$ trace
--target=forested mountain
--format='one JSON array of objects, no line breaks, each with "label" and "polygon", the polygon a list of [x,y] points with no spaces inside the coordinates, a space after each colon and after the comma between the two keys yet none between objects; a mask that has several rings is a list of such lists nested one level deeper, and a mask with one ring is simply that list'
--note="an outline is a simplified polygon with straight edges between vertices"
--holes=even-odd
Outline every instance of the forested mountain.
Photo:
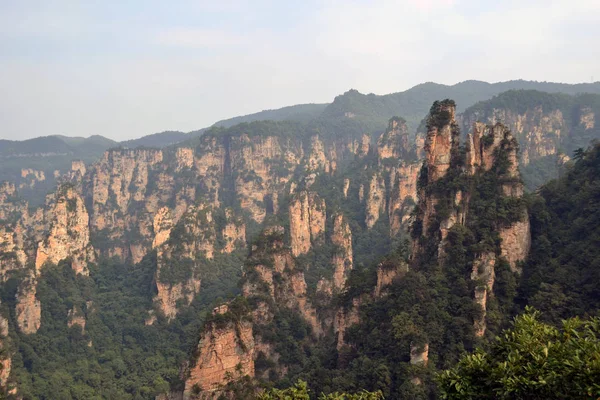
[{"label": "forested mountain", "polygon": [[[313,120],[250,121],[230,126],[216,126],[191,137],[167,132],[150,139],[178,142],[161,148],[111,148],[98,155],[96,162],[72,162],[38,207],[26,202],[19,183],[5,182],[0,187],[0,278],[1,387],[9,397],[31,399],[116,399],[254,397],[259,388],[288,387],[301,378],[314,393],[381,391],[386,398],[435,398],[440,395],[435,373],[455,365],[463,353],[490,342],[527,304],[540,308],[546,321],[555,324],[560,318],[597,314],[600,282],[596,259],[598,148],[578,149],[596,137],[597,95],[554,94],[512,90],[460,113],[455,100],[431,101],[416,121],[425,118],[421,133],[411,129],[401,110],[379,99],[358,115],[364,96],[354,91],[340,97]],[[562,165],[562,178],[527,194],[522,175],[525,153],[530,166],[543,156],[557,155],[562,148],[574,150],[573,160]],[[460,89],[462,96],[495,85],[469,81],[452,87],[425,84],[421,93]],[[373,129],[385,114],[385,125]],[[580,90],[569,86],[554,89]]]}]

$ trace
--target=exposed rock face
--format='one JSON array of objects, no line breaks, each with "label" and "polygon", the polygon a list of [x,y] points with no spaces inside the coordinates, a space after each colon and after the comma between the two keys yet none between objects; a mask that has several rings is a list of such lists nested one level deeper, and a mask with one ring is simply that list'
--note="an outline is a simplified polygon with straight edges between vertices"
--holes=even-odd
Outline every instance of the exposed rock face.
[{"label": "exposed rock face", "polygon": [[494,253],[486,253],[478,256],[474,261],[471,279],[478,282],[474,294],[476,304],[480,305],[482,312],[480,317],[475,319],[474,323],[475,333],[476,337],[481,337],[485,334],[486,326],[486,319],[487,301],[492,292],[495,279],[495,271],[496,257]]},{"label": "exposed rock face", "polygon": [[595,125],[595,115],[591,108],[587,106],[581,108],[580,112],[579,123],[582,126],[587,130],[594,129]]},{"label": "exposed rock face", "polygon": [[[455,118],[455,103],[449,99],[442,102],[435,102],[432,107],[427,122],[428,131],[425,146],[425,162],[424,167],[427,173],[427,184],[431,185],[445,176],[450,166],[453,154],[458,147],[458,138],[460,133]],[[436,217],[436,210],[439,200],[435,195],[426,195],[423,189],[418,195],[419,199],[418,222],[422,228],[420,234],[421,238],[432,235],[439,235],[438,258],[443,259],[444,240],[448,232],[457,221],[463,219],[465,207],[462,194],[456,193],[450,215],[439,223],[438,232],[430,232]],[[423,250],[417,242],[413,242],[413,263],[418,264],[420,254]]]},{"label": "exposed rock face", "polygon": [[[216,235],[211,206],[204,204],[189,207],[186,213],[178,223],[179,227],[177,234],[173,233],[173,226],[169,210],[165,208],[161,208],[154,221],[154,229],[156,233],[153,246],[157,249],[157,270],[155,278],[157,291],[155,303],[169,321],[175,317],[178,311],[177,303],[183,299],[188,306],[200,289],[201,279],[196,270],[196,260],[202,257],[212,260],[215,249]],[[188,270],[186,276],[182,278],[180,269]]]},{"label": "exposed rock face", "polygon": [[374,293],[374,297],[381,297],[385,293],[384,289],[389,286],[397,279],[403,276],[408,272],[408,265],[404,262],[397,263],[381,262],[377,267],[377,282]]},{"label": "exposed rock face", "polygon": [[[427,366],[428,362],[429,344],[425,343],[423,346],[411,345],[410,354],[410,364],[415,365]],[[421,379],[416,376],[411,377],[411,382],[416,385],[421,385],[422,383]]]},{"label": "exposed rock face", "polygon": [[374,174],[371,178],[367,195],[366,204],[366,218],[365,223],[368,229],[372,228],[379,219],[380,215],[386,211],[386,197],[385,182],[383,178],[380,174]]},{"label": "exposed rock face", "polygon": [[0,357],[0,390],[7,391],[8,381],[11,372],[12,360],[7,348],[8,341],[9,327],[9,322],[4,316],[0,315],[0,350],[2,354]]},{"label": "exposed rock face", "polygon": [[511,270],[520,272],[519,263],[525,260],[529,252],[531,245],[531,236],[529,220],[525,219],[517,222],[507,228],[502,229],[499,233],[501,240],[502,238],[501,249],[501,254],[509,263],[511,267]]},{"label": "exposed rock face", "polygon": [[44,171],[37,170],[31,169],[22,169],[21,172],[22,183],[19,186],[20,190],[27,187],[32,188],[39,182],[44,182],[46,179]]},{"label": "exposed rock face", "polygon": [[428,172],[428,179],[429,183],[434,182],[443,177],[446,173],[450,165],[452,149],[457,146],[458,126],[455,119],[455,105],[453,101],[445,102],[434,103],[428,126],[428,130],[425,145],[425,153]]},{"label": "exposed rock face", "polygon": [[45,181],[45,175],[43,171],[36,170],[32,169],[22,169],[21,172],[21,176],[22,178],[26,178],[30,176],[32,176],[34,180],[39,181]]},{"label": "exposed rock face", "polygon": [[[106,256],[118,256],[124,260],[129,258],[136,263],[150,249],[153,236],[152,230],[153,214],[171,197],[173,190],[173,177],[159,172],[163,161],[163,154],[161,150],[143,149],[130,150],[126,149],[114,149],[106,152],[101,160],[92,166],[86,176],[86,191],[91,199],[91,229],[107,239],[112,245],[105,249],[98,249]],[[126,239],[126,233],[133,233],[134,241]]]},{"label": "exposed rock face", "polygon": [[21,230],[21,228],[18,224],[14,229],[8,226],[0,226],[0,254],[2,255],[0,258],[0,281],[4,281],[10,271],[22,268],[27,264],[27,256],[23,248],[23,236]]},{"label": "exposed rock face", "polygon": [[86,167],[84,162],[80,160],[73,160],[71,164],[71,171],[78,174],[82,177],[86,174]]},{"label": "exposed rock face", "polygon": [[[292,175],[293,170],[299,163],[303,156],[302,143],[294,139],[283,139],[277,136],[254,136],[242,135],[237,137],[232,137],[229,152],[231,168],[236,173],[235,184],[235,191],[243,209],[249,211],[253,219],[258,223],[262,223],[267,213],[265,204],[274,193],[281,191]],[[313,162],[318,163],[321,156],[315,156]]]},{"label": "exposed rock face", "polygon": [[[568,136],[568,128],[563,114],[560,110],[545,109],[540,105],[529,109],[522,113],[509,109],[494,109],[488,113],[476,113],[472,115],[466,115],[463,124],[467,127],[478,121],[494,125],[499,121],[508,127],[518,140],[521,149],[520,160],[521,165],[527,165],[531,162],[547,156],[556,154],[561,144]],[[590,121],[589,114],[584,112],[582,116],[582,125],[586,126],[586,121]],[[591,120],[593,120],[593,113],[591,113]]]},{"label": "exposed rock face", "polygon": [[344,286],[348,275],[353,266],[352,239],[352,235],[350,227],[343,214],[338,214],[334,216],[333,231],[331,237],[331,241],[337,248],[333,258],[333,264],[334,268],[333,281],[334,288],[341,290]]},{"label": "exposed rock face", "polygon": [[[455,225],[469,226],[469,212],[478,213],[477,209],[471,210],[469,206],[472,195],[471,190],[479,190],[475,187],[451,191],[445,190],[443,197],[430,192],[438,180],[445,177],[454,157],[458,157],[458,140],[459,132],[455,125],[453,109],[448,110],[439,103],[435,103],[428,121],[429,130],[425,147],[426,155],[426,164],[429,187],[419,192],[419,207],[417,215],[421,228],[418,232],[420,237],[413,243],[413,267],[419,267],[420,258],[425,252],[425,241],[437,240],[437,262],[442,267],[446,261],[446,244],[448,235]],[[461,169],[453,170],[452,180],[459,173],[476,183],[495,173],[494,182],[498,182],[497,193],[499,197],[520,198],[523,194],[523,187],[518,169],[517,143],[507,127],[499,123],[488,125],[474,122],[472,131],[468,136],[464,165]],[[488,250],[475,256],[472,262],[471,279],[477,282],[474,297],[483,312],[474,320],[475,336],[484,336],[486,328],[486,310],[489,299],[492,295],[495,278],[495,267],[498,261],[496,254],[500,255],[509,262],[513,271],[517,271],[519,263],[526,258],[531,243],[529,221],[524,205],[515,203],[521,213],[521,218],[507,222],[499,217],[499,221],[490,221],[501,240],[501,244],[487,244]],[[445,216],[442,220],[436,215],[440,206],[445,210]],[[553,119],[544,119],[544,124],[551,124]]]},{"label": "exposed rock face", "polygon": [[368,155],[370,148],[370,143],[371,139],[368,135],[364,134],[361,139],[361,141],[359,145],[358,146],[357,155],[361,158],[362,158]]},{"label": "exposed rock face", "polygon": [[377,144],[378,145],[377,149],[379,158],[383,160],[388,158],[399,159],[407,154],[410,150],[408,138],[408,129],[404,120],[397,117],[390,119],[386,132],[379,137]]},{"label": "exposed rock face", "polygon": [[194,165],[194,153],[193,149],[189,148],[185,148],[177,148],[176,153],[176,164],[177,162],[176,170],[179,171],[186,169],[191,169]]},{"label": "exposed rock face", "polygon": [[67,323],[69,328],[77,325],[83,335],[85,333],[86,323],[86,318],[85,314],[82,310],[77,307],[74,307],[69,310],[67,317]]},{"label": "exposed rock face", "polygon": [[310,146],[310,151],[308,156],[307,165],[307,171],[312,172],[322,170],[328,174],[331,170],[331,165],[325,154],[325,148],[323,143],[317,135],[311,137]]},{"label": "exposed rock face", "polygon": [[226,223],[222,232],[224,243],[223,253],[231,253],[237,248],[241,248],[245,247],[246,237],[246,227],[242,218],[236,217],[232,209],[228,209],[225,211]]},{"label": "exposed rock face", "polygon": [[348,194],[348,190],[350,185],[350,180],[347,178],[344,179],[343,188],[343,192],[344,198],[347,198]]},{"label": "exposed rock face", "polygon": [[57,263],[69,257],[72,257],[72,267],[78,273],[87,275],[87,262],[93,262],[95,258],[94,251],[90,242],[89,217],[82,198],[72,186],[60,186],[52,202],[49,206],[46,215],[46,220],[49,227],[49,235],[38,245],[35,263],[38,272],[46,262]]},{"label": "exposed rock face", "polygon": [[[223,386],[230,381],[236,380],[244,376],[254,377],[255,372],[254,365],[254,350],[255,346],[253,334],[252,323],[244,320],[240,321],[231,320],[223,323],[217,322],[209,323],[200,340],[197,351],[198,356],[190,370],[185,383],[184,399],[208,399]],[[219,314],[227,314],[227,308],[219,307],[213,312]]]},{"label": "exposed rock face", "polygon": [[311,249],[311,245],[320,239],[325,229],[326,215],[326,208],[325,201],[315,193],[302,190],[294,194],[289,206],[290,226],[290,234],[292,254],[296,256],[307,253]]},{"label": "exposed rock face", "polygon": [[41,303],[36,297],[37,289],[36,291],[37,281],[32,275],[21,283],[16,298],[17,302],[16,307],[16,314],[17,324],[20,331],[26,334],[36,333],[41,324]]},{"label": "exposed rock face", "polygon": [[391,183],[393,181],[388,208],[391,235],[395,236],[408,227],[409,219],[413,208],[417,201],[417,181],[421,165],[418,163],[407,164],[403,163],[395,169],[391,175]]},{"label": "exposed rock face", "polygon": [[340,350],[346,343],[344,336],[347,329],[352,326],[360,322],[359,313],[359,309],[362,303],[362,298],[357,297],[352,300],[352,306],[347,309],[339,309],[334,320],[334,330],[337,334],[337,349]]},{"label": "exposed rock face", "polygon": [[196,279],[190,279],[184,282],[179,282],[174,284],[170,283],[163,283],[158,280],[156,282],[157,295],[155,296],[154,301],[167,319],[168,321],[172,321],[176,316],[179,310],[178,307],[178,302],[184,300],[188,306],[192,301],[196,293],[198,293],[200,289],[200,280]]}]

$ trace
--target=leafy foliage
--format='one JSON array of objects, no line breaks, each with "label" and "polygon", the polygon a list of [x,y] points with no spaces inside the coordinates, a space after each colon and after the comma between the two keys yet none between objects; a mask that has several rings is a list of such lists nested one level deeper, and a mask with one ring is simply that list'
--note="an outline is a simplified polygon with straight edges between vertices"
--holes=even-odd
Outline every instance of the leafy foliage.
[{"label": "leafy foliage", "polygon": [[526,313],[515,318],[512,328],[503,332],[490,346],[489,350],[478,349],[474,354],[464,356],[455,367],[440,373],[439,378],[443,398],[460,400],[477,399],[566,399],[595,398],[600,396],[600,342],[598,338],[600,331],[600,319],[596,318],[586,321],[575,318],[563,321],[561,330],[539,321],[539,313],[527,308]]}]

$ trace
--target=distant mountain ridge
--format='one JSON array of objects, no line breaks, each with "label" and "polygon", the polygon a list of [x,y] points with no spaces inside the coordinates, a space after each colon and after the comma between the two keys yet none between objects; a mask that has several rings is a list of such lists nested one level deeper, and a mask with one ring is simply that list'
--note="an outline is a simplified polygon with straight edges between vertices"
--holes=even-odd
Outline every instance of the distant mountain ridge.
[{"label": "distant mountain ridge", "polygon": [[[495,83],[469,80],[452,85],[447,85],[430,82],[420,84],[405,91],[382,95],[363,94],[353,89],[335,97],[331,104],[299,104],[217,121],[212,127],[230,128],[238,124],[264,120],[299,122],[320,133],[325,137],[359,136],[365,133],[373,136],[384,131],[390,116],[402,116],[406,121],[409,132],[414,133],[428,111],[431,103],[437,99],[452,98],[459,104],[458,113],[480,102],[509,90],[535,90],[552,93],[574,94],[583,93],[600,94],[600,82],[572,84],[518,80]],[[22,141],[0,140],[0,157],[3,161],[0,167],[0,181],[22,182],[22,169],[43,171],[49,180],[48,184],[53,184],[55,176],[69,169],[72,160],[81,160],[88,163],[98,160],[107,149],[115,147],[135,148],[140,147],[162,148],[178,144],[203,135],[208,128],[204,128],[191,132],[167,131],[144,136],[140,138],[119,142],[97,135],[86,138],[80,137],[52,136],[40,137]]]}]

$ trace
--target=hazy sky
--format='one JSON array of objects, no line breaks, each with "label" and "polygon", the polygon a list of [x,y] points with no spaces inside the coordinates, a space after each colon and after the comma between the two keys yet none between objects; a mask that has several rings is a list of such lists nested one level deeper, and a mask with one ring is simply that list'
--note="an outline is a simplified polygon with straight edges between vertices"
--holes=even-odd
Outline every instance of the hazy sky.
[{"label": "hazy sky", "polygon": [[298,103],[327,102],[350,88],[381,94],[400,91],[426,81],[450,84],[469,79],[500,81],[520,78],[574,83],[600,79],[600,0],[400,0],[396,1],[308,0],[189,1],[127,0],[84,1],[50,0],[0,0],[0,138],[18,139],[55,134],[74,136],[104,135],[119,141],[165,130],[188,131],[205,127],[220,119]]}]

